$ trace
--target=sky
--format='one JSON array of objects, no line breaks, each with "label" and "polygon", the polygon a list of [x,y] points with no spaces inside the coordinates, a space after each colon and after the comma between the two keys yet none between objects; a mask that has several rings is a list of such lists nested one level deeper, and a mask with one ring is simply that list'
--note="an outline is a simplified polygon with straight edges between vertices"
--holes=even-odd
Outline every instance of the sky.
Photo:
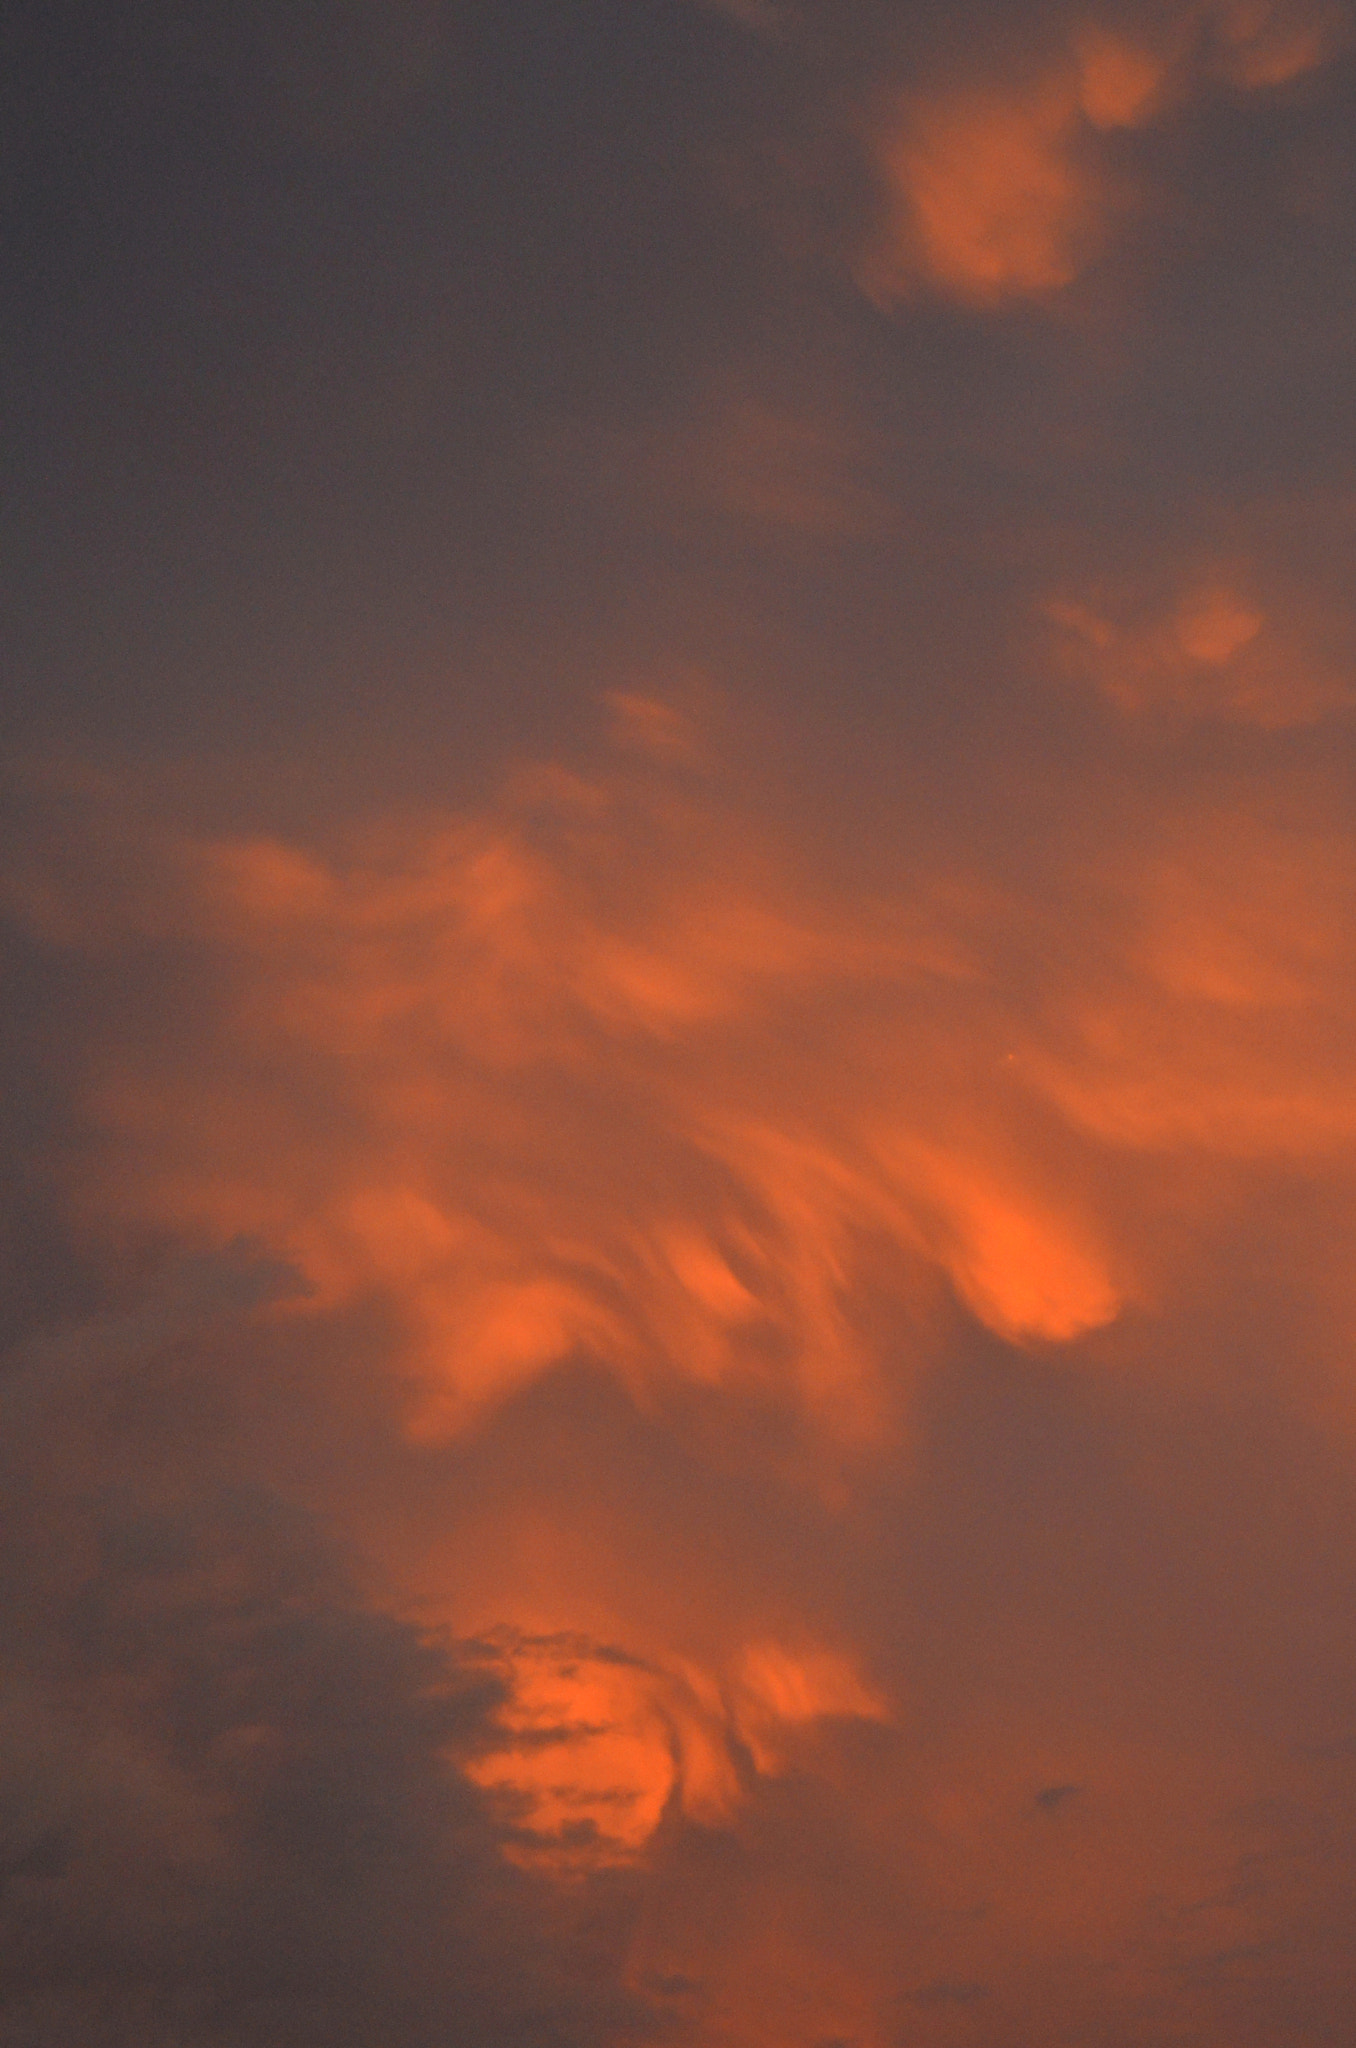
[{"label": "sky", "polygon": [[0,2048],[1343,2048],[1356,2027],[1356,17],[1326,0],[514,0],[14,0],[0,35],[0,658],[0,1504]]}]

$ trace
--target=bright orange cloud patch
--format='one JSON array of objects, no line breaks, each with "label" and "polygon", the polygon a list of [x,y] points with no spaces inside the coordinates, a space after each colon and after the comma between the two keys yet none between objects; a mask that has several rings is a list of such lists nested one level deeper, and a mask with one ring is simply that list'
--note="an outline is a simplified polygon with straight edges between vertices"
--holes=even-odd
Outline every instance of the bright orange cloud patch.
[{"label": "bright orange cloud patch", "polygon": [[[210,1055],[181,1070],[129,1056],[103,1078],[96,1106],[118,1158],[103,1194],[129,1222],[265,1240],[296,1262],[311,1289],[305,1314],[376,1296],[398,1309],[425,1392],[416,1427],[446,1431],[573,1354],[605,1360],[635,1387],[665,1373],[782,1390],[850,1434],[877,1426],[880,1392],[855,1303],[865,1251],[906,1321],[920,1309],[929,1268],[947,1272],[980,1318],[1017,1339],[1062,1339],[1115,1314],[1118,1296],[1089,1223],[927,1074],[949,1006],[979,970],[923,901],[843,906],[798,899],[781,859],[712,803],[645,767],[590,780],[554,771],[516,780],[499,810],[369,848],[342,868],[260,842],[177,848],[166,901],[130,913],[176,923],[229,964],[230,1000]],[[862,1024],[882,1003],[914,1021],[903,1037]],[[999,1052],[975,1045],[980,1071],[998,1075]]]},{"label": "bright orange cloud patch", "polygon": [[[1165,1973],[1204,1971],[1305,1919],[1304,1885],[1247,1893],[1247,1859],[1284,1853],[1284,1828],[1246,1805],[1268,1773],[1308,1800],[1311,1764],[1238,1727],[1197,1635],[1223,1625],[1198,1586],[1233,1588],[1237,1547],[1255,1544],[1265,1626],[1271,1525],[1211,1493],[1199,1387],[1233,1380],[1255,1245],[1277,1236],[1328,1350],[1315,1363],[1280,1318],[1262,1336],[1306,1425],[1349,1371],[1356,1080],[1356,852],[1349,820],[1317,770],[1099,789],[1094,830],[1050,804],[1039,845],[986,864],[956,840],[829,880],[749,801],[697,720],[635,690],[611,701],[612,741],[585,764],[513,774],[475,810],[388,822],[317,848],[169,833],[89,803],[94,889],[72,841],[13,876],[11,898],[52,947],[168,963],[169,1013],[101,1034],[82,1105],[97,1138],[70,1168],[73,1203],[101,1240],[219,1252],[244,1235],[309,1291],[265,1290],[243,1335],[251,1399],[277,1357],[304,1361],[287,1469],[318,1465],[324,1506],[399,1610],[449,1638],[486,1685],[484,1711],[445,1736],[515,1873],[570,1909],[598,1884],[633,1902],[619,1969],[703,2048],[818,2048],[835,2038],[947,2048],[982,2011],[989,2038],[1030,2037],[1036,2010],[1071,2039],[1094,2034],[1112,1980],[1119,2013],[1149,2009]],[[1274,612],[1238,569],[1171,591],[1153,630],[1179,662],[1226,668],[1266,642]],[[357,1451],[325,1411],[331,1369],[360,1381]],[[1089,600],[1086,645],[1103,654],[1129,626]],[[1164,1541],[1160,1496],[1183,1492],[1189,1537]],[[1321,1697],[1303,1724],[1323,1737],[1333,1713]],[[1206,1316],[1227,1333],[1195,1352]]]},{"label": "bright orange cloud patch", "polygon": [[1095,177],[1076,161],[1068,146],[1077,105],[1063,79],[1016,97],[997,91],[968,93],[919,107],[881,147],[881,161],[896,212],[894,230],[866,270],[864,281],[875,296],[888,299],[907,289],[910,272],[916,268],[940,291],[980,306],[1054,292],[1072,282],[1095,247],[1101,233],[1103,200]]},{"label": "bright orange cloud patch", "polygon": [[1327,11],[1243,2],[1183,9],[1134,37],[1095,18],[1082,22],[1016,82],[976,72],[971,83],[909,94],[875,128],[874,151],[886,198],[886,221],[857,271],[864,289],[886,304],[928,289],[976,308],[996,309],[1021,300],[1049,300],[1073,283],[1102,252],[1130,192],[1105,150],[1105,138],[1187,110],[1221,79],[1245,94],[1279,86],[1334,57],[1343,42],[1337,17]]},{"label": "bright orange cloud patch", "polygon": [[[888,1430],[903,1388],[931,1354],[944,1290],[986,1328],[1014,1344],[1066,1344],[1111,1322],[1151,1284],[1142,1229],[1126,1206],[1115,1149],[1191,1144],[1232,1160],[1319,1150],[1356,1128],[1356,1062],[1334,1019],[1348,992],[1349,848],[1337,831],[1270,825],[1241,811],[1161,824],[1072,867],[1063,906],[1026,901],[1018,888],[911,875],[889,896],[830,897],[689,771],[642,759],[637,766],[519,776],[484,814],[394,832],[330,864],[271,842],[162,845],[158,880],[132,889],[119,914],[202,950],[220,994],[189,1043],[127,1047],[107,1059],[89,1106],[105,1132],[104,1173],[81,1190],[89,1212],[218,1245],[245,1234],[294,1263],[310,1291],[279,1314],[316,1317],[379,1301],[397,1320],[415,1433],[451,1434],[570,1358],[603,1363],[638,1395],[684,1381],[792,1406],[840,1442]],[[1223,588],[1192,595],[1164,630],[1179,665],[1213,674],[1266,642],[1263,616]],[[1077,613],[1071,626],[1099,659],[1116,654],[1115,628]],[[39,914],[70,933],[65,908],[29,891]]]},{"label": "bright orange cloud patch", "polygon": [[668,1813],[711,1827],[729,1822],[745,1801],[756,1775],[780,1775],[794,1759],[803,1766],[816,1725],[837,1720],[887,1722],[890,1710],[841,1653],[762,1640],[749,1644],[730,1672],[720,1675],[677,1657],[656,1664],[570,1635],[534,1636],[504,1630],[478,1647],[486,1660],[506,1673],[510,1688],[499,1725],[502,1739],[469,1766],[475,1781],[502,1801],[514,1828],[517,1857],[558,1871],[631,1861],[645,1848]]}]

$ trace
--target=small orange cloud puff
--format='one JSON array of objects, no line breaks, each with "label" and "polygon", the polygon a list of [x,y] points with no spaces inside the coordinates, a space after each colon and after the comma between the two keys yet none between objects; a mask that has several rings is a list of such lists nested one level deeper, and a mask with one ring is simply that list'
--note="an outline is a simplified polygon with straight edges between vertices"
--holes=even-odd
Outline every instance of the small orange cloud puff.
[{"label": "small orange cloud puff", "polygon": [[1212,576],[1188,583],[1168,606],[1146,613],[1144,605],[1103,598],[1051,598],[1042,609],[1058,633],[1057,655],[1064,672],[1089,682],[1124,714],[1150,721],[1215,719],[1272,732],[1309,725],[1351,706],[1353,698],[1349,677],[1299,616],[1271,616],[1248,594],[1246,570],[1234,577]]}]

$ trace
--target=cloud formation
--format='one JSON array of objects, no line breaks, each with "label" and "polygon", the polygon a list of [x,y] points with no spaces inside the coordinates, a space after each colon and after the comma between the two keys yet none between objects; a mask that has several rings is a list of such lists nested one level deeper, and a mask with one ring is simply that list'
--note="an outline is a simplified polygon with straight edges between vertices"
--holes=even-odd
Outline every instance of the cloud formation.
[{"label": "cloud formation", "polygon": [[[79,1197],[103,1228],[188,1234],[212,1249],[246,1237],[297,1269],[301,1291],[279,1313],[307,1318],[384,1300],[404,1327],[416,1431],[456,1431],[542,1373],[581,1354],[607,1364],[636,1394],[670,1380],[764,1388],[847,1437],[884,1426],[886,1394],[857,1302],[879,1288],[906,1355],[927,1356],[939,1278],[985,1327],[1013,1343],[1064,1342],[1107,1324],[1154,1289],[1151,1222],[1124,1193],[1124,1156],[1189,1151],[1225,1161],[1323,1157],[1353,1131],[1356,1074],[1344,1046],[1352,847],[1316,780],[1300,778],[1291,814],[1253,815],[1246,778],[1233,793],[1143,808],[1092,855],[1069,839],[1070,870],[1034,888],[959,869],[901,876],[898,894],[823,892],[705,771],[672,761],[681,715],[633,696],[620,702],[621,737],[660,755],[521,772],[481,814],[383,828],[329,859],[278,842],[131,837],[93,924],[79,898],[30,867],[13,890],[40,933],[78,953],[160,944],[178,950],[198,995],[173,1032],[103,1048],[85,1106],[103,1135]],[[1226,593],[1188,597],[1163,640],[1168,677],[1226,667],[1262,636],[1262,619]],[[1093,615],[1056,606],[1056,623],[1098,647]]]},{"label": "cloud formation", "polygon": [[[503,1834],[466,1772],[470,1760],[492,1747],[503,1686],[467,1651],[373,1610],[358,1598],[330,1541],[308,1517],[239,1473],[210,1472],[188,1444],[147,1425],[148,1411],[175,1409],[165,1385],[195,1354],[169,1324],[155,1341],[145,1324],[34,1347],[3,1384],[7,1545],[0,1590],[7,1650],[0,1710],[0,1946],[4,1961],[3,2030],[14,2041],[368,2042],[398,2015],[409,2041],[536,2040],[540,2005],[551,2008],[552,2039],[591,2040],[628,2020],[619,1986],[571,1984],[571,1928],[555,1901],[503,1859]],[[205,1334],[223,1336],[222,1310],[198,1310],[197,1372]]]},{"label": "cloud formation", "polygon": [[779,850],[760,844],[725,801],[655,770],[607,768],[600,777],[542,769],[515,779],[489,813],[423,825],[334,865],[274,842],[161,843],[96,933],[35,880],[26,889],[40,924],[101,948],[152,933],[227,968],[228,1012],[202,1007],[203,1041],[170,1058],[130,1044],[109,1064],[89,1103],[111,1146],[100,1193],[125,1226],[259,1239],[295,1265],[306,1286],[295,1312],[312,1315],[374,1295],[393,1302],[409,1333],[408,1367],[427,1388],[418,1428],[454,1430],[537,1374],[583,1351],[639,1388],[656,1375],[767,1384],[848,1433],[868,1427],[882,1391],[850,1302],[869,1242],[902,1309],[937,1268],[988,1326],[1016,1340],[1064,1339],[1114,1317],[1122,1296],[1093,1212],[1046,1166],[1019,1159],[1015,1128],[1025,1113],[979,933],[936,878],[901,900],[840,903],[799,894]]},{"label": "cloud formation", "polygon": [[1279,88],[1330,60],[1344,44],[1341,17],[1305,7],[1183,7],[1130,25],[1093,15],[1075,21],[1040,54],[1022,53],[1015,66],[962,58],[959,79],[907,91],[874,126],[876,158],[888,197],[887,219],[859,272],[865,288],[885,305],[928,289],[977,309],[997,310],[1024,301],[1049,302],[1099,258],[1119,216],[1136,210],[1135,178],[1117,137],[1186,117],[1219,89],[1246,96]]},{"label": "cloud formation", "polygon": [[1352,2034],[1356,1106],[1351,375],[1352,64],[1346,14],[1281,3],[917,10],[859,0],[562,10],[549,0],[175,17],[135,8],[127,32],[63,0],[13,44],[23,238],[0,221],[13,287],[4,681],[32,742],[6,762],[0,841],[0,2038],[6,2048],[636,2048],[1310,2047]]},{"label": "cloud formation", "polygon": [[[556,1907],[598,1886],[612,1961],[589,1989],[709,2041],[887,2039],[893,2010],[939,2041],[962,2012],[981,2030],[1032,2023],[1022,1973],[1037,1971],[1039,2011],[1090,2026],[1097,1967],[1117,1970],[1116,2013],[1151,2015],[1159,1980],[1197,1985],[1201,2012],[1238,2015],[1268,1943],[1305,1916],[1317,1865],[1253,1898],[1242,1872],[1301,1830],[1333,1711],[1314,1699],[1308,1761],[1247,1724],[1213,1741],[1220,1700],[1188,1700],[1183,1728],[1127,1672],[1124,1650],[1077,1618],[1099,1596],[1162,1676],[1183,1654],[1174,1613],[1123,1562],[1053,1558],[1089,1534],[1065,1505],[1038,1534],[1012,1457],[1026,1432],[1071,1432],[1060,1460],[1091,1459],[1127,1515],[1137,1486],[1166,1489],[1169,1517],[1223,1515],[1213,1478],[1161,1472],[1163,1417],[1212,1400],[1230,1366],[1216,1327],[1241,1283],[1238,1249],[1286,1185],[1322,1224],[1255,1285],[1268,1342],[1306,1355],[1248,1367],[1297,1416],[1349,1425],[1350,1394],[1335,1365],[1356,1311],[1337,1243],[1352,1200],[1351,835],[1312,766],[1268,788],[1144,790],[1090,841],[1075,806],[1024,874],[933,862],[851,890],[804,866],[683,709],[630,694],[592,762],[516,771],[478,812],[388,821],[319,848],[166,829],[113,789],[58,839],[32,833],[9,864],[8,898],[31,943],[83,975],[159,977],[169,1006],[104,1017],[77,1070],[85,1137],[64,1171],[72,1227],[121,1252],[176,1242],[190,1260],[157,1307],[26,1353],[9,1399],[105,1403],[182,1355],[190,1381],[229,1388],[243,1369],[239,1317],[281,1364],[282,1442],[304,1442],[317,1401],[339,1433],[310,1484],[383,1593],[256,1588],[237,1552],[264,1506],[84,1508],[41,1506],[123,1561],[70,1596],[99,1633],[88,1652],[43,1621],[36,1663],[75,1656],[75,1686],[132,1690],[138,1742],[203,1689],[223,1704],[172,1766],[166,1840],[144,1856],[217,1887],[221,1813],[247,1846],[307,1781],[310,1649],[382,1674],[353,1684],[326,1750],[399,1738],[423,1835],[388,1852],[418,1872],[452,1826],[518,1907],[539,1969],[558,1970]],[[368,1756],[318,1799],[329,1835],[285,1853],[373,1877],[397,1800]],[[991,1355],[1019,1378],[981,1426],[996,1473],[946,1468],[934,1417]],[[419,1910],[441,1953],[512,1975],[497,1931],[441,1932],[463,1881],[443,1871]],[[88,1822],[45,1807],[16,1824],[15,1871],[33,1876],[65,1827],[113,1827],[101,1778]],[[1044,1557],[1006,1647],[993,1545]],[[935,1466],[945,1547],[931,1564],[924,1524],[891,1536],[895,1488],[921,1513]],[[711,1577],[707,1516],[739,1555],[772,1546],[748,1583]],[[959,1676],[985,1634],[1007,1672],[1002,1706]],[[1187,614],[1200,660],[1241,629],[1222,609]],[[384,1920],[357,2001],[392,1998]],[[643,1483],[639,1430],[692,1463]],[[825,1922],[821,1856],[842,1863],[845,1905]],[[631,2022],[584,2007],[580,2037],[623,2039]],[[1050,1990],[1071,1942],[1094,1974]],[[27,1691],[13,1708],[20,1750],[37,1738]],[[1052,1696],[1041,1641],[1077,1675]],[[157,1892],[135,1910],[158,1930],[173,1917]],[[111,1960],[107,2000],[126,2003],[126,1963]],[[194,1963],[252,1981],[253,1961]],[[902,1947],[899,1912],[927,1900]]]}]

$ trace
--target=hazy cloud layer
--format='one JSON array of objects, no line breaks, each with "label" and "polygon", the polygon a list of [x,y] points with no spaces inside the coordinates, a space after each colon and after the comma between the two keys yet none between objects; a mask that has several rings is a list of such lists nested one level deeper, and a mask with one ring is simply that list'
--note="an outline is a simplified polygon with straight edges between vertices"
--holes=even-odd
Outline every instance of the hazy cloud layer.
[{"label": "hazy cloud layer", "polygon": [[701,2048],[1334,2048],[1353,2033],[1356,1055],[1351,227],[1356,96],[1350,11],[1295,3],[926,8],[824,0],[418,5],[19,11],[6,51],[7,471],[0,1035],[0,2043],[5,2048],[617,2048],[645,2040]]}]

